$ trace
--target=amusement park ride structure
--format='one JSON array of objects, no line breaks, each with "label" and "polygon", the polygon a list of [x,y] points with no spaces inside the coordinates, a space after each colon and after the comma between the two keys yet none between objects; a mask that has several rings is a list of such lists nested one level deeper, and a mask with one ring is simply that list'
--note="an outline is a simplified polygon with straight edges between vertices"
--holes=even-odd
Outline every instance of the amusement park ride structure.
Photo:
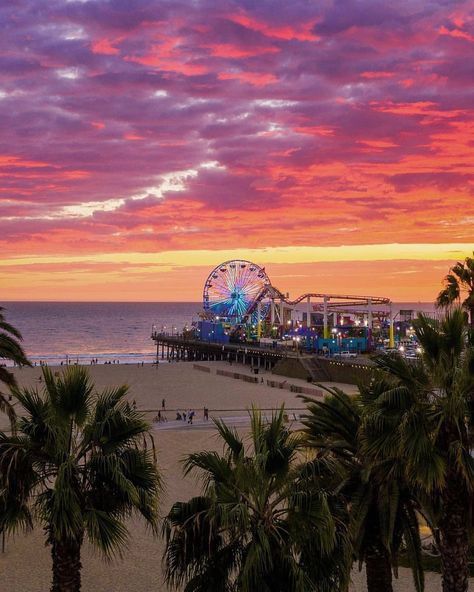
[{"label": "amusement park ride structure", "polygon": [[224,262],[213,269],[204,284],[203,297],[204,318],[211,320],[221,320],[235,325],[249,323],[255,324],[257,328],[257,337],[260,339],[263,321],[269,320],[271,326],[285,326],[293,310],[301,303],[305,302],[306,314],[306,326],[311,327],[311,314],[322,313],[324,339],[329,337],[329,318],[332,313],[336,319],[339,314],[352,314],[365,316],[367,327],[372,328],[374,318],[388,319],[390,347],[394,346],[394,326],[391,302],[389,298],[372,296],[362,296],[308,292],[292,300],[272,284],[264,269],[256,264],[245,260],[234,260]]}]

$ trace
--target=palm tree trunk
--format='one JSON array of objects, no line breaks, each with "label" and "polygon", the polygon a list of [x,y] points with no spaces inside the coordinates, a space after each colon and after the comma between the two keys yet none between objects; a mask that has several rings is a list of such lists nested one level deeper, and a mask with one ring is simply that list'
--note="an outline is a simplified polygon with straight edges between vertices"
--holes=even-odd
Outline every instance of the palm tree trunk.
[{"label": "palm tree trunk", "polygon": [[443,514],[440,524],[440,549],[442,569],[442,592],[467,592],[468,588],[469,569],[468,558],[469,552],[468,515],[466,510],[469,498],[463,495],[464,488],[453,479],[450,488],[443,496]]},{"label": "palm tree trunk", "polygon": [[73,541],[65,542],[52,540],[51,545],[53,579],[51,588],[51,592],[80,592],[81,586],[81,562],[80,558],[81,546],[81,541]]},{"label": "palm tree trunk", "polygon": [[370,551],[366,554],[366,568],[367,588],[368,592],[393,592],[392,583],[392,576],[391,565],[387,551],[382,545],[374,545]]}]

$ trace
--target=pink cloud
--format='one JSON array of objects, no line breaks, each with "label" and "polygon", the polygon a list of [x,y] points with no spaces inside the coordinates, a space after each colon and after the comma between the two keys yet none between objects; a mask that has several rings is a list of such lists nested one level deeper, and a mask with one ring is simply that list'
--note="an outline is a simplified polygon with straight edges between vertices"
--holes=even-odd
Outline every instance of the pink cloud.
[{"label": "pink cloud", "polygon": [[113,41],[105,38],[97,41],[93,42],[91,46],[93,53],[101,54],[106,55],[116,55],[120,53],[120,50],[113,45],[113,43],[117,43],[117,40]]},{"label": "pink cloud", "polygon": [[206,46],[209,49],[212,56],[227,58],[243,58],[257,56],[264,54],[278,53],[281,49],[271,46],[256,46],[252,47],[244,46],[240,46],[228,43],[218,43],[216,44],[210,44]]},{"label": "pink cloud", "polygon": [[320,38],[312,32],[316,20],[293,27],[289,25],[272,25],[267,22],[263,22],[244,13],[242,13],[228,16],[229,20],[239,24],[246,28],[259,32],[268,37],[285,40],[311,41],[315,41]]},{"label": "pink cloud", "polygon": [[43,25],[39,26],[33,0],[26,0],[21,15],[13,2],[0,6],[3,33],[0,42],[0,247],[4,257],[40,253],[100,253],[133,250],[158,252],[164,249],[265,247],[287,245],[330,245],[387,242],[472,242],[473,192],[473,151],[472,68],[469,51],[474,21],[469,2],[451,6],[436,0],[426,6],[412,0],[402,4],[352,0],[342,3],[280,3],[277,10],[266,3],[221,2],[136,2],[133,7],[115,0],[105,3],[65,3],[53,0],[45,5]]},{"label": "pink cloud", "polygon": [[445,35],[450,36],[454,38],[468,40],[466,41],[474,42],[474,36],[466,32],[459,29],[449,29],[444,26],[442,26],[439,30],[440,35]]},{"label": "pink cloud", "polygon": [[219,80],[236,80],[250,84],[257,87],[263,87],[276,82],[277,80],[276,76],[272,74],[268,73],[250,72],[221,72],[217,75]]}]

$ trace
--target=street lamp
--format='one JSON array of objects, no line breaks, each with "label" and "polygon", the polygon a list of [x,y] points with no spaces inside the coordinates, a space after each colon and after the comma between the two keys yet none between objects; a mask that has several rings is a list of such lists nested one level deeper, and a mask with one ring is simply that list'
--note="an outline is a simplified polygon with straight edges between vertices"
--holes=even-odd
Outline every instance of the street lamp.
[{"label": "street lamp", "polygon": [[338,332],[338,351],[340,352],[342,348],[342,333],[340,332]]},{"label": "street lamp", "polygon": [[332,340],[336,345],[336,350],[337,348],[337,343],[336,339],[337,335],[337,330],[336,328],[332,328],[331,331],[333,339]]}]

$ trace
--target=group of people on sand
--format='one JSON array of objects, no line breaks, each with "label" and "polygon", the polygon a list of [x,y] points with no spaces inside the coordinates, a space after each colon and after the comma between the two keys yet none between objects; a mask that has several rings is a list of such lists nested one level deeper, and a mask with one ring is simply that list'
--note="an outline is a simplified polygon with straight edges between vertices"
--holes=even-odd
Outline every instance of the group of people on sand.
[{"label": "group of people on sand", "polygon": [[[193,409],[189,409],[186,413],[186,411],[180,412],[178,409],[175,420],[178,421],[182,421],[186,422],[191,425],[193,424],[193,421],[196,414]],[[204,407],[203,412],[203,419],[208,422],[209,416],[209,411],[207,407]]]},{"label": "group of people on sand", "polygon": [[157,415],[153,418],[153,422],[156,423],[160,423],[168,421],[166,415],[161,412],[161,410],[160,409],[157,413]]},{"label": "group of people on sand", "polygon": [[181,412],[179,411],[178,410],[176,416],[176,420],[179,421],[181,420],[185,422],[187,421],[187,423],[192,425],[195,414],[194,410],[189,409],[186,413],[186,411]]},{"label": "group of people on sand", "polygon": [[[193,421],[196,415],[194,409],[189,409],[182,412],[177,409],[175,421],[181,421],[186,422],[191,425],[193,424]],[[166,400],[164,397],[161,402],[161,408],[153,418],[153,423],[160,423],[168,421],[166,416],[164,412],[166,411]],[[206,406],[203,409],[203,417],[204,421],[209,421],[209,410]]]}]

